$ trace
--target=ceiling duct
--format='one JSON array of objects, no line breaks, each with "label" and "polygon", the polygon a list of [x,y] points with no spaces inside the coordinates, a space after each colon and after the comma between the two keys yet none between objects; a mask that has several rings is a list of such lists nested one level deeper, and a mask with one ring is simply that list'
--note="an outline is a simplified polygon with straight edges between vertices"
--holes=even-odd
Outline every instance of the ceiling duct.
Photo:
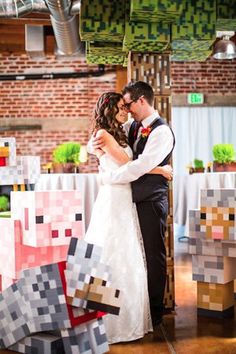
[{"label": "ceiling duct", "polygon": [[48,13],[49,11],[44,1],[45,0],[1,0],[0,3],[0,18],[4,18],[21,17],[26,15],[32,12],[35,12]]},{"label": "ceiling duct", "polygon": [[64,0],[2,0],[0,3],[0,18],[15,17],[20,17],[28,14],[32,12],[45,13],[49,13],[57,45],[58,54],[65,55],[74,55],[78,53],[82,47],[83,47],[79,37],[78,28],[77,15],[80,9],[80,1]]},{"label": "ceiling duct", "polygon": [[26,51],[31,58],[36,59],[40,59],[44,57],[45,57],[44,44],[44,27],[41,25],[36,25],[38,26],[32,25],[25,25],[25,47]]},{"label": "ceiling duct", "polygon": [[68,0],[45,0],[47,5],[49,9],[52,25],[54,32],[58,50],[58,53],[64,55],[72,55],[78,53],[80,49],[81,45],[81,41],[79,40],[78,29],[79,28],[77,20],[76,15],[70,15],[70,10],[72,2]]}]

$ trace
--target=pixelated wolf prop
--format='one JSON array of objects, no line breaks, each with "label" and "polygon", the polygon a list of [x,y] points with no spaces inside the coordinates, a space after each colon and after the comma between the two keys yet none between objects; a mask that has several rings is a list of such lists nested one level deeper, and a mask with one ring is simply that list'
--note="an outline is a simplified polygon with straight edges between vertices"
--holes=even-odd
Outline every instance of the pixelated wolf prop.
[{"label": "pixelated wolf prop", "polygon": [[190,210],[189,251],[192,256],[192,264],[193,280],[197,281],[197,314],[206,316],[222,318],[234,316],[234,307],[235,303],[234,294],[234,281],[236,277],[236,189],[210,189],[201,191],[201,197],[200,210]]},{"label": "pixelated wolf prop", "polygon": [[70,243],[66,261],[22,270],[20,279],[2,292],[0,296],[0,348],[6,348],[23,353],[58,354],[62,353],[71,354],[101,354],[109,351],[108,344],[102,318],[107,313],[118,315],[120,307],[120,290],[111,288],[111,273],[108,266],[100,262],[102,249],[99,247],[73,237]]}]

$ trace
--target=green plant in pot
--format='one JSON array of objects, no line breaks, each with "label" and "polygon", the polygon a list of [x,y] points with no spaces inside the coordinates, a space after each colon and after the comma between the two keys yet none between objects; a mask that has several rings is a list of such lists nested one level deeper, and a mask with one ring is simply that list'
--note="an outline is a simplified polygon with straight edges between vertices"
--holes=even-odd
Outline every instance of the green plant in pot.
[{"label": "green plant in pot", "polygon": [[217,144],[213,146],[213,151],[212,149],[214,159],[213,164],[213,171],[215,172],[232,171],[236,171],[236,167],[235,154],[234,146],[231,144]]},{"label": "green plant in pot", "polygon": [[203,162],[203,160],[195,159],[194,160],[194,172],[204,172],[205,170]]},{"label": "green plant in pot", "polygon": [[0,213],[1,213],[0,217],[10,217],[10,214],[5,212],[8,212],[10,210],[10,206],[9,197],[5,196],[6,195],[1,195],[0,198]]},{"label": "green plant in pot", "polygon": [[53,152],[53,171],[56,173],[71,173],[78,172],[78,167],[80,162],[79,159],[80,147],[80,143],[74,142],[68,142],[61,144],[56,147]]}]

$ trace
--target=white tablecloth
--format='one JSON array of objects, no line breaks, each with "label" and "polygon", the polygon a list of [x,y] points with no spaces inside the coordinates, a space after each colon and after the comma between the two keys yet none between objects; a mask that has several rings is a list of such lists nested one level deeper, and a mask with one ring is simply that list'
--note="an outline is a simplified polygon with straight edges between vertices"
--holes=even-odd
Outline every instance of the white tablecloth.
[{"label": "white tablecloth", "polygon": [[95,200],[98,192],[99,187],[97,179],[97,174],[82,174],[44,174],[40,175],[40,179],[38,181],[35,186],[35,190],[77,190],[81,191],[82,197],[82,205],[84,212],[84,230],[86,231],[89,224],[90,219],[93,206]]},{"label": "white tablecloth", "polygon": [[232,172],[228,172],[224,173],[197,173],[190,175],[180,175],[174,176],[173,186],[174,210],[174,222],[180,225],[185,225],[186,232],[184,233],[188,234],[189,216],[189,210],[196,209],[200,208],[200,190],[204,189],[231,188],[236,188],[236,173]]}]

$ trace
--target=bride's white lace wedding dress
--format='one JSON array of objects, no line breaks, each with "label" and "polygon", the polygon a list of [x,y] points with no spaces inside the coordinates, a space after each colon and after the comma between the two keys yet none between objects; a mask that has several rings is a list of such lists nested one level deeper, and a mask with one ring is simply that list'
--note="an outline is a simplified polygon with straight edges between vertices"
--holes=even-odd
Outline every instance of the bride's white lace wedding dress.
[{"label": "bride's white lace wedding dress", "polygon": [[[152,331],[152,327],[147,286],[147,278],[144,254],[136,207],[132,200],[130,184],[115,184],[113,185],[104,185],[100,186],[99,192],[94,206],[89,227],[85,236],[86,241],[103,247],[101,261],[111,266],[112,278],[112,286],[121,290],[122,302],[119,316],[109,314],[103,317],[109,344],[124,341],[131,341],[143,337],[148,331]],[[115,169],[119,167],[108,155],[104,154],[100,160],[100,165],[103,170]],[[132,157],[132,150],[127,146],[124,150]]]}]

